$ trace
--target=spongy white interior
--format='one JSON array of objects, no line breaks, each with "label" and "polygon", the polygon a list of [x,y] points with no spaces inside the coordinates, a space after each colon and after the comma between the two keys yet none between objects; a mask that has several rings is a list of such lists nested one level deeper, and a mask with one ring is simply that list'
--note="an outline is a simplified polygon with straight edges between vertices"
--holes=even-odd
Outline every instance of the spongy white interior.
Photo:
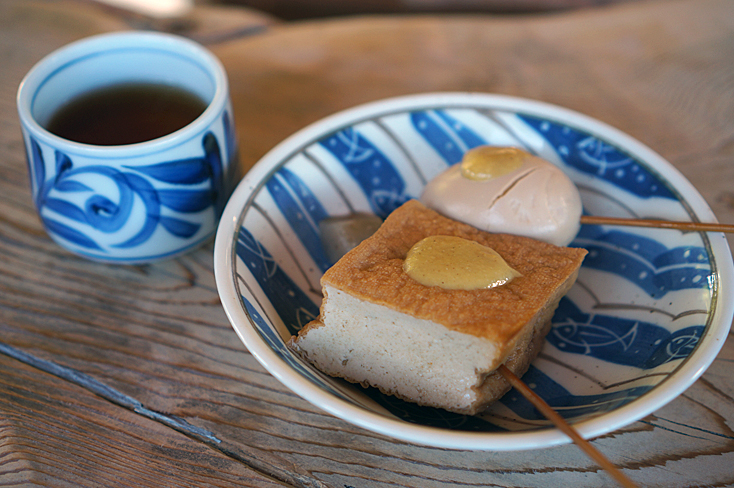
[{"label": "spongy white interior", "polygon": [[462,408],[476,400],[477,393],[474,388],[479,385],[488,372],[496,369],[497,346],[489,340],[451,330],[440,324],[402,314],[385,306],[361,300],[326,284],[324,291],[328,297],[322,311],[322,320],[326,325],[310,329],[297,345],[322,370],[335,375],[347,377],[377,386],[389,393],[424,404],[451,405]]}]

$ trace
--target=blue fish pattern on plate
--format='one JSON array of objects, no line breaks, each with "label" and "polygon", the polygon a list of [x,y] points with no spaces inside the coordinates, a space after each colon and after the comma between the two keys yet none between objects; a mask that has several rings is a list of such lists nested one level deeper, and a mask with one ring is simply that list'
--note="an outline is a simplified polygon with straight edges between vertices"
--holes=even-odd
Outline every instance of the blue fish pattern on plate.
[{"label": "blue fish pattern on plate", "polygon": [[572,245],[583,247],[590,252],[584,260],[584,267],[596,269],[619,275],[644,290],[650,297],[658,299],[673,291],[705,288],[709,286],[708,280],[711,270],[706,250],[699,246],[693,246],[669,248],[654,239],[622,231],[606,231],[599,226],[583,226]]},{"label": "blue fish pattern on plate", "polygon": [[341,163],[359,185],[370,203],[374,213],[383,219],[401,205],[411,198],[405,194],[406,185],[403,177],[392,162],[369,140],[355,128],[347,128],[319,142],[319,144],[333,154]]},{"label": "blue fish pattern on plate", "polygon": [[607,181],[622,189],[640,197],[661,197],[671,199],[676,198],[667,186],[641,164],[615,147],[602,140],[584,132],[559,123],[527,115],[518,116],[533,128],[549,142],[566,164],[586,173]]},{"label": "blue fish pattern on plate", "polygon": [[640,320],[634,320],[600,314],[583,313],[569,298],[563,297],[553,318],[553,326],[546,340],[561,351],[592,356],[611,363],[633,366],[642,369],[651,369],[668,362],[687,357],[696,346],[705,329],[703,325],[691,326],[672,332],[661,326]]},{"label": "blue fish pattern on plate", "polygon": [[[706,327],[704,323],[670,328],[647,321],[649,307],[635,314],[628,309],[617,317],[611,308],[600,314],[585,309],[565,296],[553,319],[553,328],[548,337],[549,344],[563,352],[629,368],[631,377],[623,384],[632,384],[649,373],[664,378],[667,372],[655,373],[655,368],[685,359],[697,344]],[[602,226],[584,226],[573,244],[591,251],[583,266],[608,275],[621,283],[634,283],[654,301],[671,292],[684,293],[689,290],[697,300],[708,287],[712,267],[705,244],[678,246],[629,232],[608,229]],[[680,206],[675,196],[652,171],[608,143],[580,130],[530,115],[516,114],[528,133],[539,134],[556,150],[565,164],[613,184],[616,188],[642,198],[658,197]],[[406,192],[411,172],[401,168],[401,163],[389,159],[377,140],[373,140],[356,126],[342,127],[326,138],[304,145],[316,144],[325,149],[350,175],[352,185],[338,189],[340,194],[348,194],[355,182],[374,212],[383,218],[409,198]],[[259,240],[260,229],[241,227],[235,251],[292,335],[318,313],[318,307],[275,262],[273,257]],[[329,215],[319,187],[309,187],[284,161],[257,191],[267,191],[274,202],[274,208],[298,237],[306,254],[323,270],[325,265],[318,234],[318,222]],[[569,420],[593,416],[629,403],[655,386],[649,382],[635,386],[602,387],[591,394],[577,395],[533,364],[523,380]],[[437,108],[406,113],[406,122],[445,165],[456,164],[467,149],[486,143],[469,119],[463,120],[460,112]],[[464,431],[501,432],[506,428],[492,423],[492,409],[483,417],[469,417],[409,403],[381,394],[377,389],[366,389],[367,395],[398,418],[417,424]],[[329,381],[302,365],[284,345],[274,326],[255,312],[247,293],[243,292],[243,305],[255,320],[260,334],[285,361],[320,387],[347,401],[356,403],[324,383]],[[509,408],[517,421],[513,429],[534,429],[547,424],[536,410],[513,390],[500,400],[504,416]],[[339,185],[338,177],[332,174],[325,178],[332,185]],[[489,116],[486,111],[476,111],[472,115]],[[386,128],[378,116],[375,126]],[[386,138],[400,136],[392,132]],[[291,156],[289,164],[297,164]]]},{"label": "blue fish pattern on plate", "polygon": [[318,308],[284,271],[280,268],[273,258],[272,254],[245,228],[240,228],[236,249],[237,255],[246,266],[268,298],[291,334],[295,334],[307,323],[317,317],[319,312]]},{"label": "blue fish pattern on plate", "polygon": [[410,114],[412,124],[415,129],[433,148],[445,161],[450,166],[460,162],[466,150],[488,143],[468,127],[450,115],[444,110],[417,111]]},{"label": "blue fish pattern on plate", "polygon": [[327,257],[321,243],[319,231],[319,222],[328,216],[322,205],[310,190],[298,176],[284,167],[279,170],[275,175],[266,182],[266,186],[277,207],[288,222],[311,257],[322,272],[326,271],[332,264]]}]

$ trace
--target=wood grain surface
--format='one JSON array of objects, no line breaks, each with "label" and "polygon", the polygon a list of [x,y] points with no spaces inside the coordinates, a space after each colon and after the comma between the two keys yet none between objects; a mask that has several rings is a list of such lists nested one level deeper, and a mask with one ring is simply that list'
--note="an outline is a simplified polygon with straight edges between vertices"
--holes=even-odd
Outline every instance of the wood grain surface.
[{"label": "wood grain surface", "polygon": [[[573,445],[522,452],[457,451],[417,446],[368,432],[330,416],[294,395],[263,369],[239,341],[223,313],[214,284],[211,243],[179,259],[143,266],[111,266],[81,259],[59,248],[47,237],[33,208],[14,98],[21,76],[43,55],[72,40],[101,31],[153,27],[186,34],[206,44],[223,60],[230,79],[243,166],[246,170],[279,141],[309,123],[338,110],[388,96],[439,90],[468,90],[517,95],[559,104],[599,119],[629,133],[668,159],[700,190],[722,222],[734,223],[734,4],[729,0],[642,2],[543,16],[360,17],[289,23],[250,11],[204,6],[177,22],[152,21],[78,1],[40,2],[0,1],[0,277],[0,486],[188,486],[479,487],[615,486],[612,479]],[[719,355],[701,379],[668,406],[625,428],[594,440],[593,444],[641,487],[734,486],[734,339],[730,336]]]}]

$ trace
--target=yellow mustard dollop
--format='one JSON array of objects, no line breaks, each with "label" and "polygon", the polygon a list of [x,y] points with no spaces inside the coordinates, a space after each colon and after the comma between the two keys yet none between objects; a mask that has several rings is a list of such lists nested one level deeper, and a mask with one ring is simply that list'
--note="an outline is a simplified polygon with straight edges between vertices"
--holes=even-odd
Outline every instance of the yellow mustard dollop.
[{"label": "yellow mustard dollop", "polygon": [[469,290],[491,288],[505,284],[521,274],[509,266],[495,250],[474,241],[454,236],[431,236],[421,240],[410,249],[403,264],[404,271],[413,279],[426,286],[436,286],[446,289],[456,289]]},{"label": "yellow mustard dollop", "polygon": [[464,178],[476,181],[484,181],[498,177],[516,170],[521,167],[525,159],[532,155],[520,149],[512,147],[480,146],[467,151],[464,155],[461,164],[461,173]]}]

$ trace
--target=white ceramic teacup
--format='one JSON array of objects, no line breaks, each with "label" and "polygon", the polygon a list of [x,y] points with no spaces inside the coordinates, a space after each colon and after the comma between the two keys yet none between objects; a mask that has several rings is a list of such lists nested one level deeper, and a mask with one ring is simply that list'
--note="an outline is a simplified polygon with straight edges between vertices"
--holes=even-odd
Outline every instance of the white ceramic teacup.
[{"label": "white ceramic teacup", "polygon": [[[57,243],[71,251],[91,259],[120,263],[143,263],[178,255],[195,248],[213,235],[226,200],[234,183],[237,166],[235,131],[226,73],[218,58],[198,44],[182,37],[150,32],[122,32],[91,37],[68,45],[48,55],[33,67],[23,80],[18,90],[17,103],[27,155],[33,198],[46,231]],[[204,112],[184,128],[158,138],[139,143],[111,146],[83,144],[58,137],[45,128],[53,115],[68,102],[93,90],[113,85],[131,83],[163,84],[181,88],[201,98],[207,104]]]}]

